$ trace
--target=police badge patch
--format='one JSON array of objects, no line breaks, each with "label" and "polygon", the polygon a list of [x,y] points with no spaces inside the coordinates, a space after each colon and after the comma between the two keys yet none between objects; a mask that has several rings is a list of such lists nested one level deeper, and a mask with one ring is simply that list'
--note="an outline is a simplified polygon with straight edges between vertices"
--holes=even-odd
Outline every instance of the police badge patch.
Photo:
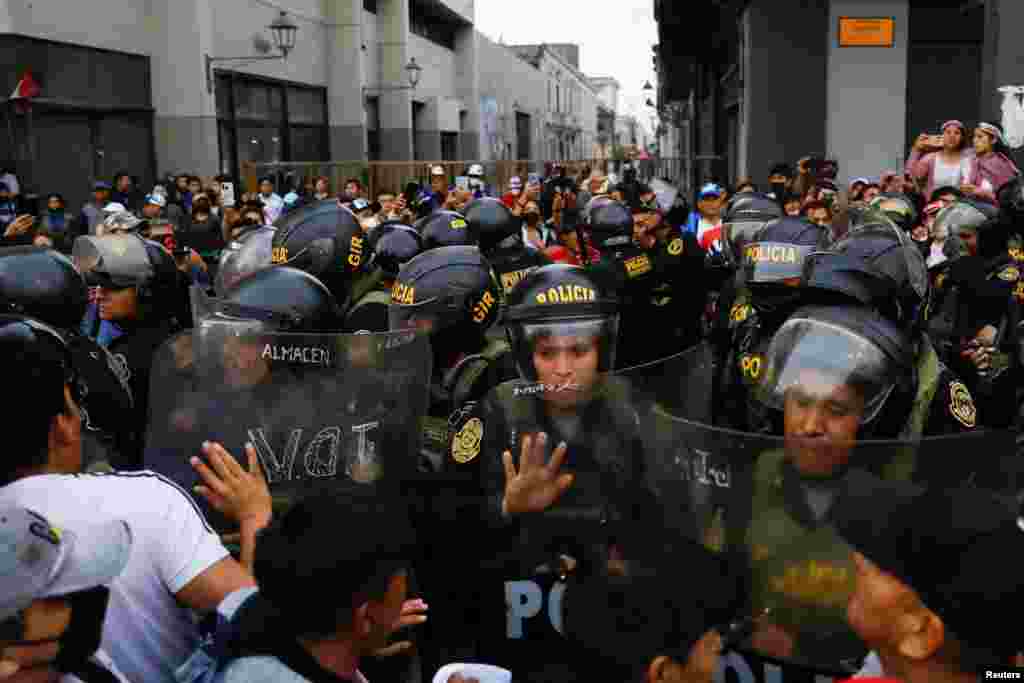
[{"label": "police badge patch", "polygon": [[667,250],[670,255],[677,256],[683,252],[684,246],[683,240],[680,238],[675,238],[669,243]]},{"label": "police badge patch", "polygon": [[976,409],[971,396],[966,386],[961,381],[955,381],[950,384],[950,402],[949,407],[952,414],[962,425],[968,428],[974,428],[976,423]]},{"label": "police badge patch", "polygon": [[483,432],[483,424],[479,418],[474,417],[467,421],[455,436],[452,443],[451,452],[453,460],[460,464],[469,463],[479,455]]}]

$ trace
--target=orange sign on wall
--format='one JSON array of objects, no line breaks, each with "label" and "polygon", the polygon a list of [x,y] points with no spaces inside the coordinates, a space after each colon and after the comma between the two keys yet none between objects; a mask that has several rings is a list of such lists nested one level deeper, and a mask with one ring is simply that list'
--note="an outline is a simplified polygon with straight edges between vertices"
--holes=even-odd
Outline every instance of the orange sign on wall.
[{"label": "orange sign on wall", "polygon": [[893,47],[895,22],[894,18],[839,17],[839,47]]}]

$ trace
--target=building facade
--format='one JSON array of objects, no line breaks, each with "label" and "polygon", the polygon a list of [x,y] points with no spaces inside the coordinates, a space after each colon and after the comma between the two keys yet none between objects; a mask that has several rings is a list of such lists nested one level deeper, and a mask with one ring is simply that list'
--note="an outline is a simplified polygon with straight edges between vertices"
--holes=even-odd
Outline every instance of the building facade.
[{"label": "building facade", "polygon": [[589,158],[594,154],[597,136],[598,99],[596,91],[590,81],[579,69],[579,46],[570,44],[510,45],[510,50],[536,69],[543,75],[546,83],[546,105],[542,127],[542,158],[570,160]]},{"label": "building facade", "polygon": [[618,112],[618,105],[621,86],[617,80],[611,77],[591,77],[589,80],[597,95],[597,128],[595,149],[593,157],[606,159],[610,158],[613,150],[619,143],[617,134],[616,119]]},{"label": "building facade", "polygon": [[[596,95],[578,69],[578,48],[563,46],[542,50],[538,67],[523,61],[515,51],[493,43],[473,28],[474,0],[168,0],[0,1],[0,76],[0,86],[10,93],[25,72],[30,72],[42,88],[29,116],[5,105],[0,161],[10,159],[30,190],[63,192],[73,205],[88,197],[90,181],[125,170],[137,176],[143,188],[168,174],[187,171],[207,177],[220,173],[236,176],[243,162],[354,160],[460,160],[579,158],[590,155],[597,130]],[[297,29],[295,45],[286,60],[217,61],[222,58],[276,55],[267,26],[283,11]],[[421,70],[416,88],[410,87],[407,66],[413,58]],[[207,57],[214,58],[207,82]]]},{"label": "building facade", "polygon": [[[959,118],[972,128],[979,120],[1001,124],[1003,99],[999,86],[1024,84],[1024,71],[1020,67],[1024,46],[1007,28],[1024,22],[1024,4],[1016,0],[736,0],[690,3],[685,8],[666,0],[654,0],[660,40],[656,56],[659,71],[658,98],[662,120],[677,138],[678,147],[691,163],[684,181],[691,188],[711,176],[727,183],[747,174],[763,185],[771,164],[821,154],[839,160],[841,182],[857,176],[875,176],[887,169],[900,170],[914,140],[921,132],[937,133],[943,121]],[[683,41],[670,39],[696,25],[708,28]]]}]

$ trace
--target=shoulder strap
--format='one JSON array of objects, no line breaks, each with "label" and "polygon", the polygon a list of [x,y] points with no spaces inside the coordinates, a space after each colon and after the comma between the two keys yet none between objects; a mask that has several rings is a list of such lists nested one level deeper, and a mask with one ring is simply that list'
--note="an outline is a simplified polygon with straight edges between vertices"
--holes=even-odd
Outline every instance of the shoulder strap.
[{"label": "shoulder strap", "polygon": [[493,365],[496,360],[511,350],[506,340],[488,338],[484,349],[479,353],[464,358],[456,367],[450,382],[452,389],[453,404],[457,408],[464,404],[479,378]]},{"label": "shoulder strap", "polygon": [[[361,299],[374,290],[378,289],[383,277],[381,269],[376,269],[371,273],[359,278],[353,283],[353,287],[350,296],[350,301],[358,303]],[[390,302],[390,296],[387,301]]]},{"label": "shoulder strap", "polygon": [[925,421],[929,413],[930,407],[937,391],[943,367],[936,352],[926,334],[922,339],[922,347],[919,353],[919,359],[917,367],[918,381],[918,389],[909,419],[901,436],[905,438],[918,438],[924,433]]},{"label": "shoulder strap", "polygon": [[391,298],[389,293],[378,287],[363,294],[355,303],[349,311],[349,315],[360,309],[368,304],[381,304],[386,306],[390,304]]}]

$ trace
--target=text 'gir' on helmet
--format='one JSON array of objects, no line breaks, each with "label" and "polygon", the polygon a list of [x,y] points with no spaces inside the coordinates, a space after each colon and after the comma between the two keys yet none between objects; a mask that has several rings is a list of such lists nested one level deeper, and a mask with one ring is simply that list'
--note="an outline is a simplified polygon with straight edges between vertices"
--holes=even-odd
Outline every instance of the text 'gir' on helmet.
[{"label": "text 'gir' on helmet", "polygon": [[436,345],[449,341],[455,349],[466,343],[466,338],[480,339],[499,317],[501,302],[501,289],[494,277],[491,265],[476,246],[448,246],[424,251],[403,265],[393,285],[389,312],[389,328],[393,331],[414,329],[432,335]]},{"label": "text 'gir' on helmet", "polygon": [[272,265],[284,265],[304,271],[320,280],[331,292],[340,305],[346,305],[350,296],[353,278],[362,268],[369,255],[363,231],[354,213],[336,202],[323,201],[297,209],[278,219],[272,245]]},{"label": "text 'gir' on helmet", "polygon": [[619,302],[614,295],[604,290],[599,281],[583,267],[564,264],[554,264],[539,268],[531,273],[509,293],[504,321],[520,375],[526,380],[538,381],[538,373],[534,357],[539,341],[553,339],[566,343],[584,343],[597,342],[599,358],[598,371],[605,373],[610,372],[614,367],[619,325]]}]

